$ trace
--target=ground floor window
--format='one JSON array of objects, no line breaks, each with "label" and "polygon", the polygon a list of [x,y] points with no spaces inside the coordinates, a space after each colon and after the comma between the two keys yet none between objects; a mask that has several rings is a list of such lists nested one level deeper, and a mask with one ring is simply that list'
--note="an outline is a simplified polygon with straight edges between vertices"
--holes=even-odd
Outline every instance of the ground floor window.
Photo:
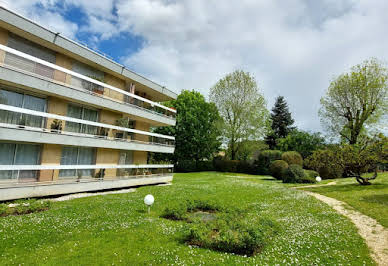
[{"label": "ground floor window", "polygon": [[[80,147],[76,147],[64,146],[62,152],[61,161],[61,165],[94,165],[95,163],[96,149],[94,148]],[[70,169],[63,169],[58,173],[61,178],[82,176],[83,177],[94,177],[94,169],[84,169],[80,170]]]},{"label": "ground floor window", "polygon": [[[0,165],[35,165],[39,164],[40,158],[41,146],[33,144],[26,144],[4,143],[0,143]],[[12,170],[8,171],[0,171],[0,181],[12,180],[27,181],[37,181],[38,171],[34,170],[25,170],[21,171],[17,170]]]}]

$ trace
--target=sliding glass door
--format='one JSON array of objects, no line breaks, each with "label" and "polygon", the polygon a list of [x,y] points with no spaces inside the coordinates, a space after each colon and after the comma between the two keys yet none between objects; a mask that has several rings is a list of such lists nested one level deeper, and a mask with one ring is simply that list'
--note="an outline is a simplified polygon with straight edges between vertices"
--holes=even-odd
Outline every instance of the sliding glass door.
[{"label": "sliding glass door", "polygon": [[[0,165],[35,165],[39,164],[40,158],[41,146],[33,144],[26,144],[4,143],[0,143]],[[34,170],[23,170],[21,171],[17,170],[9,171],[0,171],[0,181],[18,180],[20,182],[37,181],[38,171]]]},{"label": "sliding glass door", "polygon": [[[68,107],[67,115],[70,117],[96,122],[98,121],[98,111],[96,110],[84,108],[85,107],[69,104]],[[66,122],[66,131],[95,135],[97,135],[97,127],[78,123],[70,122]]]},{"label": "sliding glass door", "polygon": [[[64,146],[62,152],[61,165],[94,165],[95,161],[96,149],[94,148],[76,147],[68,146]],[[80,176],[93,177],[94,175],[94,169],[84,169],[80,170],[72,169],[62,169],[59,173],[60,178],[72,178]]]},{"label": "sliding glass door", "polygon": [[[0,88],[0,103],[3,104],[17,107],[24,108],[37,111],[45,112],[47,103],[46,99],[24,94],[6,90]],[[15,124],[25,126],[36,127],[40,128],[44,126],[44,118],[41,117],[18,113],[2,110],[0,110],[0,123]]]}]

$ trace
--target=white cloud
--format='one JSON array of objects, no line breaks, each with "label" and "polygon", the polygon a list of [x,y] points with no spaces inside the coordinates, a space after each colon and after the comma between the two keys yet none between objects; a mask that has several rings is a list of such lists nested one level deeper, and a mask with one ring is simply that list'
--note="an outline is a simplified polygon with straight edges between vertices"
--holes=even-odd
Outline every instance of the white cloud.
[{"label": "white cloud", "polygon": [[[207,95],[210,87],[227,73],[239,68],[254,74],[271,106],[277,94],[285,96],[297,123],[303,129],[320,130],[318,115],[319,100],[333,77],[347,70],[352,66],[372,56],[388,61],[388,36],[384,27],[388,24],[388,2],[381,0],[324,0],[320,1],[300,0],[248,0],[230,1],[208,0],[103,0],[96,1],[82,0],[65,0],[61,2],[54,0],[36,1],[18,0],[11,3],[31,16],[35,16],[46,25],[54,25],[73,37],[76,30],[90,33],[91,42],[112,38],[123,32],[141,36],[145,41],[143,47],[136,52],[123,56],[122,61],[132,69],[178,92],[182,89],[196,89]],[[65,7],[78,7],[86,14],[87,24],[77,27],[71,22],[64,19],[59,10],[55,16],[52,7],[57,3],[64,3]],[[26,11],[38,1],[46,13],[36,10]]]}]

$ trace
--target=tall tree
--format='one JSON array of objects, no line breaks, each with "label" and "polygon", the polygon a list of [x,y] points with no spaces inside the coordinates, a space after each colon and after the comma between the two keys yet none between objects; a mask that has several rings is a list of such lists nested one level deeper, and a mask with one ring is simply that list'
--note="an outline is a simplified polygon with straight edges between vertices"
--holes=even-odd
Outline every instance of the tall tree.
[{"label": "tall tree", "polygon": [[197,163],[202,160],[211,159],[214,153],[217,152],[220,146],[220,132],[217,123],[219,123],[220,117],[217,109],[214,103],[206,102],[204,96],[198,92],[185,90],[177,97],[177,99],[166,104],[177,109],[176,126],[160,127],[154,130],[154,132],[171,135],[175,135],[175,152],[172,156],[161,154],[154,154],[154,159],[159,160],[169,160],[178,163],[185,160],[194,161]]},{"label": "tall tree", "polygon": [[271,127],[271,131],[266,137],[266,142],[270,147],[271,149],[275,147],[279,138],[284,138],[294,129],[292,126],[294,122],[290,112],[286,101],[283,96],[277,96],[274,107],[272,108],[271,117],[272,122]]},{"label": "tall tree", "polygon": [[266,108],[266,102],[263,95],[260,91],[254,78],[250,73],[239,70],[227,75],[216,83],[210,90],[210,100],[215,103],[223,120],[222,127],[223,136],[224,140],[228,145],[230,152],[231,160],[236,160],[236,155],[240,147],[245,140],[258,140],[266,133],[268,125],[268,111]]},{"label": "tall tree", "polygon": [[323,126],[331,133],[335,136],[339,136],[345,140],[350,144],[356,144],[361,133],[371,129],[380,121],[380,118],[387,115],[388,99],[387,100],[388,92],[387,88],[388,73],[386,68],[376,59],[365,60],[362,64],[352,67],[350,73],[342,74],[332,81],[327,91],[325,96],[321,98],[321,108],[319,112]]}]

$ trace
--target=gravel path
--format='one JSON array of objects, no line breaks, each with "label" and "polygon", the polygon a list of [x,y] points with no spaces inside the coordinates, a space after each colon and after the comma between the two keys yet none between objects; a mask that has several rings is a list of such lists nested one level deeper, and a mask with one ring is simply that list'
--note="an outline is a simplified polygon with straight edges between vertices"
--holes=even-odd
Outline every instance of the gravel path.
[{"label": "gravel path", "polygon": [[372,218],[354,210],[350,206],[345,203],[332,198],[328,197],[315,193],[306,191],[306,193],[313,196],[318,199],[327,204],[334,209],[339,213],[350,219],[356,226],[358,230],[360,235],[363,237],[371,251],[372,258],[376,261],[378,265],[388,265],[388,230]]},{"label": "gravel path", "polygon": [[330,182],[326,184],[318,184],[314,185],[300,186],[290,187],[293,188],[299,189],[308,188],[312,188],[316,187],[329,186],[334,185],[338,182],[333,181],[331,182]]},{"label": "gravel path", "polygon": [[76,198],[80,198],[87,197],[103,195],[112,194],[120,194],[134,192],[137,190],[132,188],[130,189],[126,189],[111,191],[101,192],[87,193],[83,193],[71,194],[55,198],[52,198],[46,200],[57,202],[62,201],[64,201],[71,200]]}]

